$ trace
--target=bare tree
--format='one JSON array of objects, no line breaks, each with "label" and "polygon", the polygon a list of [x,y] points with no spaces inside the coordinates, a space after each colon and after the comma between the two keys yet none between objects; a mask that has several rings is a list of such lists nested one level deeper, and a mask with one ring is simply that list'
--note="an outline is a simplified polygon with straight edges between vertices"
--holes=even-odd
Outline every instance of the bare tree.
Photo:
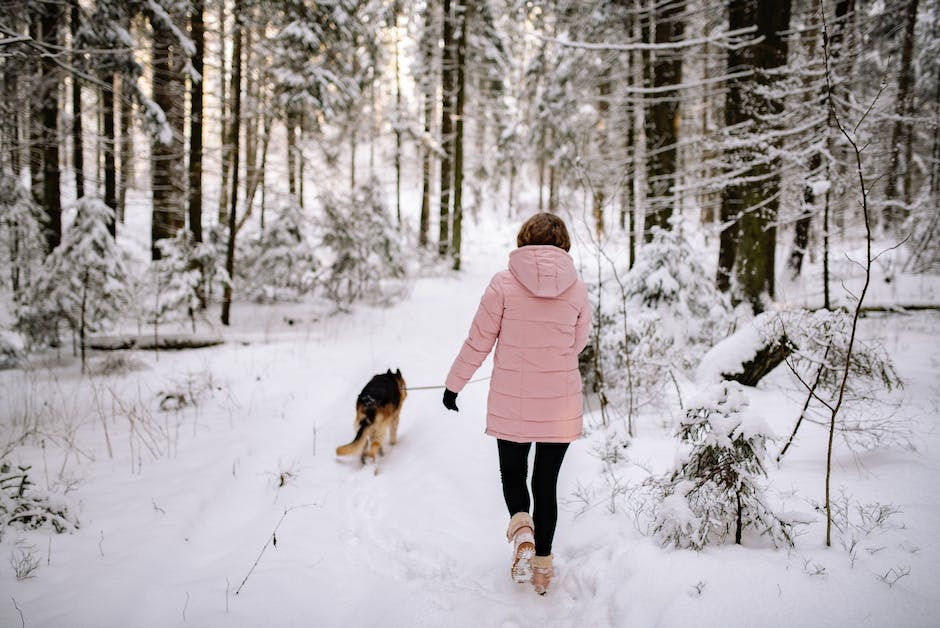
[{"label": "bare tree", "polygon": [[[858,322],[871,277],[872,255],[872,237],[868,198],[869,190],[862,164],[862,149],[853,136],[844,125],[841,116],[836,108],[831,81],[827,24],[823,13],[824,42],[823,47],[826,65],[826,96],[832,122],[843,136],[853,151],[858,179],[859,202],[863,216],[866,238],[866,256],[862,267],[865,273],[863,286],[857,297],[853,314],[851,330],[845,357],[845,362],[835,402],[830,408],[825,481],[826,534],[826,545],[831,547],[832,512],[830,487],[831,483],[833,444],[837,418],[845,396],[847,382],[849,375]],[[857,123],[854,128],[859,128]]]}]

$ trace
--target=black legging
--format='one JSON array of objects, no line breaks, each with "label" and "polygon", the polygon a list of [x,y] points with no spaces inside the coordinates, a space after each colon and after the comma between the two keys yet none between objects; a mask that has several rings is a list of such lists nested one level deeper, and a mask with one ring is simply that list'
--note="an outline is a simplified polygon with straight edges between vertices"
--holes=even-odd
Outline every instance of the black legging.
[{"label": "black legging", "polygon": [[[569,443],[536,443],[532,483],[532,492],[534,500],[533,522],[536,554],[540,556],[550,556],[557,517],[557,501],[556,490],[558,474]],[[529,512],[530,498],[527,483],[527,461],[531,443],[519,443],[497,439],[500,469],[504,497],[510,516],[520,512]]]}]

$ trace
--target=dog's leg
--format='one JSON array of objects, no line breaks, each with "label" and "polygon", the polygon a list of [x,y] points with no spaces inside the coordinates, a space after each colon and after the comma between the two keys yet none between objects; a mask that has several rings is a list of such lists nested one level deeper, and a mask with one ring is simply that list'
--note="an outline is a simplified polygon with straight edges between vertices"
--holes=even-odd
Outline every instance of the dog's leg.
[{"label": "dog's leg", "polygon": [[389,441],[391,445],[395,445],[398,440],[397,434],[399,419],[400,411],[396,410],[393,415],[390,421],[390,425],[389,430],[390,434]]},{"label": "dog's leg", "polygon": [[[371,445],[373,438],[373,430],[371,426],[366,432],[365,436],[363,440],[363,446],[361,452],[360,459],[362,464],[366,464],[367,460],[371,454]],[[372,457],[374,461],[374,456],[372,456]]]},{"label": "dog's leg", "polygon": [[387,424],[383,417],[377,417],[376,422],[371,431],[370,438],[371,442],[368,448],[369,453],[368,454],[372,459],[374,463],[378,454],[383,453],[382,449],[384,434],[387,428]]}]

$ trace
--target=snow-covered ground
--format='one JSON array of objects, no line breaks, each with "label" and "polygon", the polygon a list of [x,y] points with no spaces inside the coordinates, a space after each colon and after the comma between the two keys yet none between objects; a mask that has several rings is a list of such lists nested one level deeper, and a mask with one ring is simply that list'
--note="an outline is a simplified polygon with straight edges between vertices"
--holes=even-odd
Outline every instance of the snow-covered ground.
[{"label": "snow-covered ground", "polygon": [[[169,626],[672,626],[936,626],[940,608],[936,584],[940,571],[940,441],[935,422],[940,410],[940,317],[933,313],[873,316],[862,321],[862,337],[882,339],[905,382],[893,420],[913,431],[912,449],[897,446],[852,452],[838,439],[832,479],[837,503],[849,503],[848,531],[834,530],[833,548],[824,547],[824,519],[809,502],[823,500],[825,430],[806,424],[780,468],[770,467],[770,491],[785,509],[810,519],[791,551],[762,545],[710,547],[702,552],[664,549],[637,529],[625,487],[648,472],[668,469],[677,451],[673,416],[640,416],[638,436],[622,451],[627,461],[608,467],[594,453],[603,437],[599,429],[573,445],[560,477],[561,512],[555,543],[557,577],[545,598],[511,582],[495,442],[483,434],[487,383],[472,384],[458,397],[459,414],[442,409],[439,390],[413,390],[405,401],[398,444],[374,467],[335,458],[334,447],[351,439],[355,397],[372,374],[399,367],[411,387],[441,385],[489,277],[503,266],[515,235],[512,227],[483,231],[469,228],[465,237],[464,271],[416,280],[408,297],[392,308],[360,308],[350,315],[315,316],[302,306],[261,307],[236,304],[225,345],[194,351],[127,354],[139,368],[120,374],[81,377],[77,363],[0,373],[0,420],[7,421],[27,406],[44,425],[59,424],[53,443],[18,448],[13,461],[27,463],[40,488],[65,486],[81,521],[79,530],[65,534],[7,528],[0,544],[0,625],[84,627]],[[748,390],[751,402],[779,434],[787,435],[802,403],[800,394],[771,385]],[[34,577],[18,582],[7,556],[29,552],[40,562]],[[197,404],[162,412],[157,405],[166,392],[186,392]],[[897,511],[879,525],[863,520],[879,503]],[[97,366],[112,356],[96,355]]]}]

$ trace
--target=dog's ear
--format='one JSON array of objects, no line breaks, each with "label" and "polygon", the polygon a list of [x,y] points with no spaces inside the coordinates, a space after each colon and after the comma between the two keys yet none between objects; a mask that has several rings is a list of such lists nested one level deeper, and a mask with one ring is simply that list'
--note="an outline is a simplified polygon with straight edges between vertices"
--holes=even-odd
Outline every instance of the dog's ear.
[{"label": "dog's ear", "polygon": [[390,369],[388,369],[386,374],[388,375],[392,375],[392,373]]},{"label": "dog's ear", "polygon": [[396,369],[396,370],[395,374],[399,377],[401,377],[401,373],[400,369]]}]

